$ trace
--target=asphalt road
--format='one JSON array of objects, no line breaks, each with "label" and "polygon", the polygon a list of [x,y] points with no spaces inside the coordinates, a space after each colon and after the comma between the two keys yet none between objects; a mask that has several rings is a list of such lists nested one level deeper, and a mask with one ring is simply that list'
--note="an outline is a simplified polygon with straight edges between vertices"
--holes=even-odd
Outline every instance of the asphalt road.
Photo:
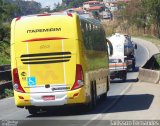
[{"label": "asphalt road", "polygon": [[[0,126],[7,123],[15,124],[17,126],[28,126],[37,125],[41,126],[42,125],[46,126],[55,125],[59,126],[63,125],[68,126],[75,126],[73,125],[81,126],[85,126],[96,125],[94,126],[103,125],[110,125],[112,121],[102,121],[100,120],[116,119],[122,115],[118,112],[129,111],[130,111],[134,109],[139,110],[135,108],[138,106],[133,106],[133,108],[129,106],[125,106],[129,108],[127,110],[122,107],[122,103],[135,102],[137,101],[130,101],[131,98],[135,97],[134,90],[131,94],[131,96],[124,99],[124,96],[132,89],[133,85],[138,84],[136,81],[138,74],[138,67],[142,66],[149,58],[152,54],[156,53],[160,52],[159,51],[154,45],[147,42],[146,41],[134,38],[133,41],[137,43],[138,47],[138,48],[136,52],[136,61],[137,71],[133,72],[129,72],[127,75],[127,82],[123,83],[119,80],[112,81],[108,95],[108,99],[107,100],[102,102],[100,101],[96,109],[92,111],[88,112],[84,111],[84,108],[80,106],[70,107],[62,107],[55,109],[54,108],[51,112],[45,113],[47,112],[43,112],[35,116],[30,115],[27,110],[23,109],[20,109],[15,107],[13,98],[9,98],[1,100],[0,101],[0,120],[4,120],[0,123]],[[140,99],[146,98],[147,96],[149,97],[153,97],[151,96],[145,95],[141,94],[143,95],[139,95]],[[6,120],[13,120],[15,121],[12,122],[4,121]],[[141,106],[143,106],[143,103],[141,103]],[[116,114],[119,113],[118,117]],[[15,120],[20,120],[18,122],[16,121]],[[125,119],[125,117],[122,118]],[[145,106],[145,101],[144,104]]]}]

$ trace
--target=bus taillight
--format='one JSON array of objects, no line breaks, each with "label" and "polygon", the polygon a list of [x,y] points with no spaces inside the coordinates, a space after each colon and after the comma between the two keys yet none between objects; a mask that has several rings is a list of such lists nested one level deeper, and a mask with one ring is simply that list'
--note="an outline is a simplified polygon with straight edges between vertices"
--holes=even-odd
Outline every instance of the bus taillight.
[{"label": "bus taillight", "polygon": [[76,67],[76,73],[75,82],[71,90],[74,90],[79,88],[83,86],[84,84],[83,77],[83,73],[82,66],[79,64],[77,64]]},{"label": "bus taillight", "polygon": [[72,13],[67,13],[68,16],[73,17]]},{"label": "bus taillight", "polygon": [[16,90],[18,92],[25,93],[25,92],[21,85],[20,86],[20,82],[18,74],[18,70],[19,69],[15,68],[13,70],[13,84],[14,90]]}]

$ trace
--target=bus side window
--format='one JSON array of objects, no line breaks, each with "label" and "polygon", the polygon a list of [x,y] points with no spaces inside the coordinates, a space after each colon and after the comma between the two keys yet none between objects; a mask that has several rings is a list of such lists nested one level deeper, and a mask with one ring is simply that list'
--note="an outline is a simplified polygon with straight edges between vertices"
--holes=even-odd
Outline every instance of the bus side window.
[{"label": "bus side window", "polygon": [[95,36],[94,47],[95,45],[95,50],[100,51],[105,51],[106,49],[106,42],[105,44],[106,41],[104,37],[105,35],[105,33],[101,27],[98,27],[96,30],[96,34],[93,36]]},{"label": "bus side window", "polygon": [[81,26],[83,39],[83,43],[86,50],[93,50],[93,45],[92,42],[93,44],[92,35],[92,26],[88,23],[84,22],[86,21],[81,21]]}]

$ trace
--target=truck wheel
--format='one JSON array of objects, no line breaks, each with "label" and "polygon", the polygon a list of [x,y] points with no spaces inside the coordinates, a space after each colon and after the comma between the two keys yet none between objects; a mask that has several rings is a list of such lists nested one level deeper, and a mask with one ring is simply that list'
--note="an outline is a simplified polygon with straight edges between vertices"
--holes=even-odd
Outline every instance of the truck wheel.
[{"label": "truck wheel", "polygon": [[35,107],[29,107],[28,110],[29,114],[36,115],[38,113],[39,109]]},{"label": "truck wheel", "polygon": [[123,82],[126,82],[126,77],[125,75],[122,79]]},{"label": "truck wheel", "polygon": [[126,74],[122,77],[122,81],[125,82],[126,82],[127,78],[127,74]]},{"label": "truck wheel", "polygon": [[133,72],[135,69],[135,60],[133,60],[132,69]]}]

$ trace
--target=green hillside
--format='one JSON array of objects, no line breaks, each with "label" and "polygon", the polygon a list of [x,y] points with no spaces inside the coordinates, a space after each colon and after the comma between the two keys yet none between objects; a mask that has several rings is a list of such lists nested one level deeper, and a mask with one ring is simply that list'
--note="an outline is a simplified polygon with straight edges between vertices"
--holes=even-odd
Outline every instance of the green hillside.
[{"label": "green hillside", "polygon": [[0,0],[0,65],[9,64],[10,64],[10,25],[13,18],[18,17],[25,15],[35,14],[40,13],[47,12],[45,11],[49,12],[51,11],[50,8],[42,8],[40,3],[34,1],[16,0]]},{"label": "green hillside", "polygon": [[0,65],[9,64],[10,64],[10,44],[6,42],[2,41],[0,41]]}]

